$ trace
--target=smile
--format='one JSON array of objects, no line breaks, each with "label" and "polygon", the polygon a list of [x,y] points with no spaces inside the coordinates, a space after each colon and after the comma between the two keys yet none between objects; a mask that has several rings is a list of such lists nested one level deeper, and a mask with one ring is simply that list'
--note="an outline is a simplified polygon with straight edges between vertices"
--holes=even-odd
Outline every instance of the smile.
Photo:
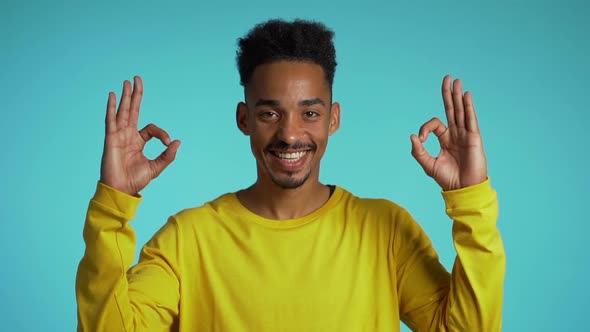
[{"label": "smile", "polygon": [[283,160],[290,162],[295,162],[299,160],[305,155],[306,155],[308,151],[303,151],[293,152],[291,153],[274,151],[273,154]]}]

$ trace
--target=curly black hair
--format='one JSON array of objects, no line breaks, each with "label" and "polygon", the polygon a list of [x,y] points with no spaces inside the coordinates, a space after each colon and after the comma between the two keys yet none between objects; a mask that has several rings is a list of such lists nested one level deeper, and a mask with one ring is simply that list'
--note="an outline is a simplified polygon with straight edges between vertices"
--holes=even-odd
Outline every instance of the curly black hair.
[{"label": "curly black hair", "polygon": [[238,47],[236,59],[240,76],[240,83],[243,87],[247,85],[255,69],[259,65],[281,60],[316,63],[322,67],[327,81],[331,87],[333,83],[336,65],[336,54],[333,39],[334,33],[323,24],[319,22],[297,19],[291,22],[279,19],[273,19],[256,25],[242,38],[238,38]]}]

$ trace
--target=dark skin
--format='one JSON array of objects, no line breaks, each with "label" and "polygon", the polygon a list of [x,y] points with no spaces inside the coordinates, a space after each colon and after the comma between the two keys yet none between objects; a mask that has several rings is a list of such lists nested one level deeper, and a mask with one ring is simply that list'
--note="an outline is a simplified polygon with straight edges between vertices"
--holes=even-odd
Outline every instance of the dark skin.
[{"label": "dark skin", "polygon": [[[118,110],[116,110],[116,97],[114,92],[109,92],[105,124],[106,128],[104,148],[101,166],[101,173],[100,182],[127,194],[136,196],[174,160],[181,142],[177,140],[172,141],[166,131],[153,124],[149,124],[138,132],[137,127],[141,102],[143,95],[143,82],[139,76],[135,76],[133,90],[130,81],[124,80],[123,91]],[[148,160],[143,151],[146,143],[154,137],[160,140],[168,148],[153,160]]]},{"label": "dark skin", "polygon": [[[340,107],[338,103],[331,104],[331,89],[324,76],[323,69],[317,64],[281,61],[257,66],[246,89],[246,103],[238,103],[236,116],[238,128],[246,135],[250,137],[251,147],[257,163],[257,180],[254,185],[237,193],[238,197],[244,206],[259,215],[267,218],[280,220],[297,218],[308,214],[322,206],[329,197],[329,188],[319,182],[320,161],[325,151],[329,136],[339,129],[340,117]],[[304,154],[295,162],[283,159],[276,155],[281,152]]]},{"label": "dark skin", "polygon": [[[320,161],[325,151],[329,136],[338,130],[340,123],[340,105],[332,102],[331,90],[319,65],[308,63],[282,61],[258,66],[246,88],[246,102],[238,104],[236,115],[238,129],[250,137],[251,147],[257,163],[257,181],[250,187],[237,193],[242,204],[255,213],[266,218],[280,220],[296,218],[309,214],[323,205],[329,199],[329,188],[319,182]],[[442,93],[448,126],[436,117],[422,125],[418,135],[411,135],[412,154],[427,174],[433,178],[445,191],[458,189],[481,183],[487,179],[487,165],[471,93],[463,94],[461,80],[452,81],[450,76],[444,76],[442,87]],[[137,195],[174,160],[180,144],[179,140],[172,140],[164,130],[151,124],[138,131],[137,126],[143,90],[142,80],[136,75],[133,90],[129,81],[125,81],[121,100],[117,111],[115,93],[109,93],[107,108],[105,144],[101,168],[101,182],[127,194]],[[166,148],[156,159],[150,160],[142,153],[146,143],[154,137],[162,141]],[[423,145],[430,133],[434,133],[440,142],[441,152],[437,157],[430,156]]]}]

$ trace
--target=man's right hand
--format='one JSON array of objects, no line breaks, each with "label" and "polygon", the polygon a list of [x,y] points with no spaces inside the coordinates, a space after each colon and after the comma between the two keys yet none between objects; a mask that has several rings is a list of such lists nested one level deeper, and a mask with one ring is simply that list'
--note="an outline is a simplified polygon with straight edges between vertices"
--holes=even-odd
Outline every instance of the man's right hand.
[{"label": "man's right hand", "polygon": [[[140,76],[134,76],[134,88],[129,81],[124,80],[123,91],[118,110],[116,110],[116,96],[114,92],[109,92],[106,116],[106,131],[104,149],[102,160],[100,182],[113,188],[131,195],[136,195],[164,170],[174,159],[181,142],[177,140],[172,141],[167,133],[162,129],[153,124],[150,124],[138,131],[137,126],[141,101],[143,93],[143,85]],[[154,136],[168,147],[155,160],[150,160],[144,155],[143,150],[147,142]]]}]

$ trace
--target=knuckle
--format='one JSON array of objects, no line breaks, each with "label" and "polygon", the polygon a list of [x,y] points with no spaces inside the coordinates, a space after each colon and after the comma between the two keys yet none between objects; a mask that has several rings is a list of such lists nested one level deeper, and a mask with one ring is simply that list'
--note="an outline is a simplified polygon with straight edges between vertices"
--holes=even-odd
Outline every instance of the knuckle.
[{"label": "knuckle", "polygon": [[150,133],[154,133],[158,128],[155,124],[151,123],[150,123],[145,127]]}]

